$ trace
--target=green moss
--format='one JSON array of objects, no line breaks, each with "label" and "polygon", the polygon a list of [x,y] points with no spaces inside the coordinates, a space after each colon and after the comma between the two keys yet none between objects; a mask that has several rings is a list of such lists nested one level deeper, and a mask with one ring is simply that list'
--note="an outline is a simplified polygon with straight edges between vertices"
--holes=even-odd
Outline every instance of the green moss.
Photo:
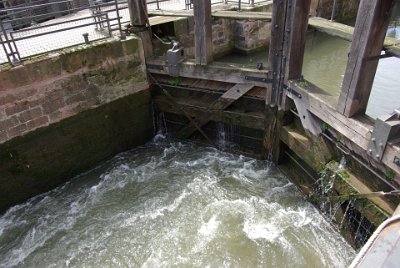
[{"label": "green moss", "polygon": [[49,190],[62,183],[74,176],[95,166],[100,162],[114,155],[119,152],[124,151],[146,142],[151,138],[153,131],[152,117],[150,103],[150,92],[146,90],[79,114],[47,127],[39,129],[24,136],[19,137],[0,145],[0,212],[12,205],[25,200],[30,197]]}]

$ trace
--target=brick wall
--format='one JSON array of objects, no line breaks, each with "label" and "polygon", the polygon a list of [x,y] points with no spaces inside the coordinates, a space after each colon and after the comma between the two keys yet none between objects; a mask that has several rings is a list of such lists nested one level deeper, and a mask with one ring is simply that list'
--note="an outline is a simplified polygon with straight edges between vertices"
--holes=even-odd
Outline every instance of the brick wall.
[{"label": "brick wall", "polygon": [[38,128],[44,127],[87,110],[91,109],[144,89],[148,88],[140,40],[130,36],[126,41],[121,42],[117,40],[101,41],[88,46],[81,46],[73,49],[69,49],[43,57],[13,68],[4,69],[0,71],[0,144],[19,136],[24,135]]}]

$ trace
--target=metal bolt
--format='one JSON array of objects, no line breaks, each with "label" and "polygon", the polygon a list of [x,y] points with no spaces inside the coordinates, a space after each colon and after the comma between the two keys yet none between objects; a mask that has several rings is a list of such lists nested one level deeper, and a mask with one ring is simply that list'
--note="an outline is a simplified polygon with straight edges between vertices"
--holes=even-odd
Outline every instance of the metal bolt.
[{"label": "metal bolt", "polygon": [[374,142],[377,140],[374,138],[372,138],[371,141]]},{"label": "metal bolt", "polygon": [[383,145],[385,144],[381,143],[378,145],[382,148],[385,146]]},{"label": "metal bolt", "polygon": [[377,153],[376,158],[380,158],[380,155],[378,154]]},{"label": "metal bolt", "polygon": [[372,154],[372,149],[370,149],[368,150],[369,154]]}]

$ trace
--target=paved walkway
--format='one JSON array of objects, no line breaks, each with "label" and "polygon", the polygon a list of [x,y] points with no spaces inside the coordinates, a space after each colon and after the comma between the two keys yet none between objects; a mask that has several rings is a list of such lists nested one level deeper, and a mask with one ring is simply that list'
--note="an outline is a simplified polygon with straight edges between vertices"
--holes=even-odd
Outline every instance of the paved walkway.
[{"label": "paved walkway", "polygon": [[[105,28],[101,29],[95,25],[80,26],[93,23],[94,19],[90,10],[86,9],[81,11],[70,14],[25,28],[12,33],[16,45],[22,59],[52,51],[85,43],[83,34],[87,33],[90,41],[94,41],[110,37],[107,27],[107,23],[103,23]],[[159,8],[163,10],[182,10],[186,8],[185,0],[170,0],[159,2]],[[110,1],[110,6],[102,7],[101,10],[107,12],[109,19],[114,19],[110,22],[111,28],[117,28],[117,15],[115,11],[108,11],[116,8]],[[129,12],[126,3],[119,5],[119,14],[122,18],[120,23],[125,24],[129,22]],[[0,45],[0,64],[8,61],[3,47]],[[148,4],[148,9],[151,10],[157,9],[157,3],[153,2]],[[212,0],[212,4],[219,4],[224,2],[224,0]],[[111,33],[114,36],[119,35],[119,31],[117,29]],[[254,2],[262,2],[266,0],[257,0]],[[58,32],[47,33],[51,31],[56,31]],[[1,36],[4,42],[4,35]],[[37,37],[36,35],[45,33]],[[68,29],[72,27],[78,28]],[[5,48],[9,51],[8,47]]]}]

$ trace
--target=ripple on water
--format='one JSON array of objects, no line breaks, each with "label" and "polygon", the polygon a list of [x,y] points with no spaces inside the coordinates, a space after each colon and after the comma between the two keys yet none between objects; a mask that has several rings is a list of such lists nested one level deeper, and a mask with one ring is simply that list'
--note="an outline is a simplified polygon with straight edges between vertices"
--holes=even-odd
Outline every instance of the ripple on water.
[{"label": "ripple on water", "polygon": [[188,266],[203,267],[212,266],[279,267],[292,266],[295,259],[297,267],[345,267],[351,260],[355,253],[314,207],[307,203],[294,186],[269,163],[248,158],[220,152],[212,148],[199,147],[189,143],[175,143],[158,136],[154,142],[128,152],[123,153],[92,171],[79,176],[63,186],[12,208],[0,218],[0,267],[113,267],[118,266],[153,267]]}]

